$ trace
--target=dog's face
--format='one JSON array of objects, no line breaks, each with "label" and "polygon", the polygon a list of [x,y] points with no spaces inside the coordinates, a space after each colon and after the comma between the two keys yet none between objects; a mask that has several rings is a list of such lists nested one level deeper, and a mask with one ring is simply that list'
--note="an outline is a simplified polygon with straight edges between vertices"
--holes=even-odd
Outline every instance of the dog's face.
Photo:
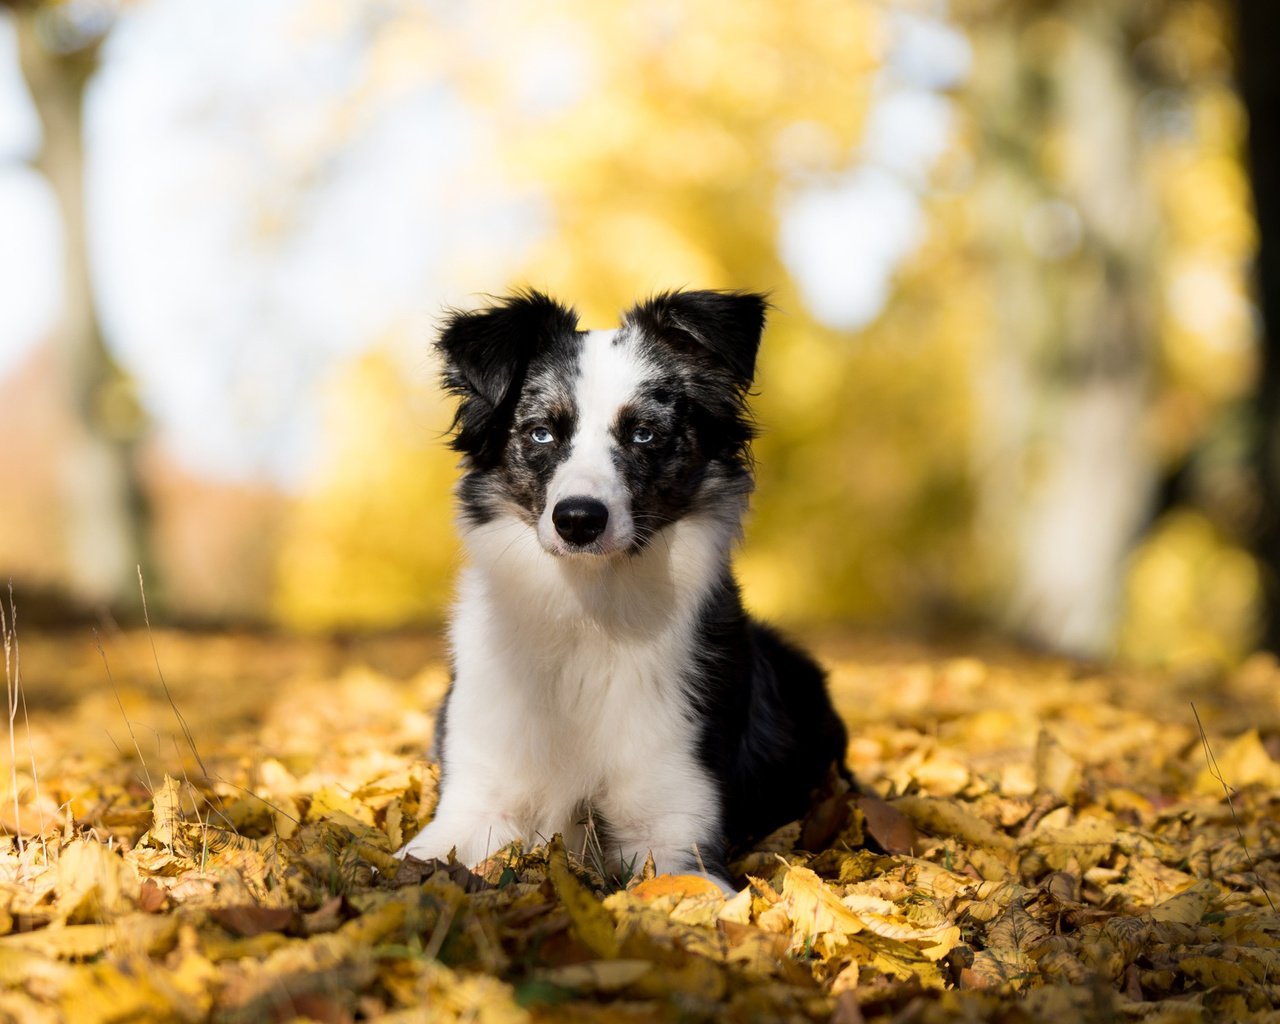
[{"label": "dog's face", "polygon": [[480,525],[506,515],[529,525],[544,550],[555,556],[605,557],[641,551],[664,527],[720,498],[738,501],[750,488],[748,448],[752,432],[745,405],[767,304],[759,295],[700,291],[663,294],[630,310],[617,331],[579,331],[574,312],[535,292],[518,294],[491,308],[451,315],[437,344],[446,361],[445,386],[459,398],[453,445],[466,456],[460,494],[465,524]]}]

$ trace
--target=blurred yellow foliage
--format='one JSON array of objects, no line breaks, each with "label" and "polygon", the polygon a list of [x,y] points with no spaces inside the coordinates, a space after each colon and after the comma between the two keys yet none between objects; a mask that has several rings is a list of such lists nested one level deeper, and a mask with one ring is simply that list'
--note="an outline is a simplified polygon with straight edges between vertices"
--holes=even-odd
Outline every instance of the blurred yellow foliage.
[{"label": "blurred yellow foliage", "polygon": [[[961,124],[933,188],[922,192],[930,227],[921,249],[897,271],[895,296],[874,323],[856,333],[823,328],[811,314],[778,255],[778,209],[790,189],[828,181],[860,163],[860,139],[889,32],[884,6],[867,2],[715,0],[697,5],[559,1],[510,9],[499,32],[459,19],[410,18],[409,33],[381,32],[376,56],[394,77],[412,74],[415,53],[438,68],[495,124],[500,170],[478,170],[475,188],[490,188],[496,173],[545,197],[549,228],[529,256],[520,279],[579,307],[585,326],[606,327],[640,295],[673,286],[768,289],[775,305],[758,366],[758,490],[740,567],[750,605],[773,618],[810,621],[853,619],[917,624],[932,613],[992,607],[1010,579],[1011,536],[974,533],[978,483],[993,461],[1034,468],[1034,446],[998,425],[1051,404],[1054,395],[1017,392],[1028,383],[998,372],[1014,340],[1000,332],[994,310],[1003,302],[1022,326],[1082,316],[1066,301],[1011,288],[989,259],[994,246],[1039,274],[1030,221],[998,212],[998,206],[1065,215],[1047,178],[1025,196],[1018,185],[975,193],[974,170],[994,160],[978,117]],[[1164,69],[1165,85],[1130,95],[1146,138],[1136,188],[1147,188],[1161,228],[1159,250],[1150,254],[1154,338],[1140,348],[1152,364],[1145,426],[1159,476],[1195,453],[1252,385],[1257,352],[1244,272],[1256,241],[1240,157],[1244,116],[1228,77],[1229,45],[1222,4],[1206,0],[1168,7],[1149,19],[1142,60]],[[448,512],[454,460],[440,436],[448,414],[434,390],[410,386],[394,358],[367,356],[334,391],[334,459],[299,501],[294,528],[280,560],[276,608],[284,621],[305,626],[383,625],[438,616],[446,606],[456,549]],[[1197,514],[1167,517],[1131,560],[1119,649],[1135,660],[1231,659],[1243,651],[1251,635],[1257,587],[1252,561]],[[1071,38],[1060,18],[1027,16],[1008,72],[1030,75]],[[1038,129],[1042,175],[1050,175],[1083,144],[1052,122]],[[460,256],[460,288],[501,290]],[[1058,268],[1096,277],[1103,272],[1073,248]],[[990,33],[991,24],[961,4],[960,27]],[[994,443],[974,441],[980,421],[997,424]],[[1015,505],[1027,496],[1013,488],[988,504]]]},{"label": "blurred yellow foliage", "polygon": [[[507,37],[522,40],[560,22],[571,25],[589,53],[580,96],[568,106],[531,115],[517,79],[495,92],[490,65],[464,72],[463,83],[495,105],[510,164],[546,190],[555,226],[529,262],[528,279],[573,299],[589,319],[606,325],[639,294],[661,288],[685,286],[775,289],[782,280],[775,251],[775,204],[783,170],[802,160],[807,172],[822,173],[845,167],[862,127],[880,15],[874,4],[808,0],[783,5],[767,0],[715,0],[697,5],[638,3],[591,4],[580,0],[564,0],[516,12]],[[798,124],[822,141],[802,151],[782,144]]]},{"label": "blurred yellow foliage", "polygon": [[1184,510],[1167,515],[1140,545],[1131,560],[1126,595],[1127,609],[1118,646],[1122,657],[1137,662],[1179,669],[1203,669],[1235,664],[1252,648],[1260,583],[1257,566],[1247,552],[1226,540],[1202,514]]},{"label": "blurred yellow foliage", "polygon": [[304,628],[354,627],[375,628],[438,618],[447,603],[456,550],[450,508],[455,456],[442,441],[447,421],[439,395],[425,385],[415,389],[403,361],[384,351],[364,356],[333,387],[328,431],[331,460],[296,506],[280,552],[274,608],[287,625]]}]

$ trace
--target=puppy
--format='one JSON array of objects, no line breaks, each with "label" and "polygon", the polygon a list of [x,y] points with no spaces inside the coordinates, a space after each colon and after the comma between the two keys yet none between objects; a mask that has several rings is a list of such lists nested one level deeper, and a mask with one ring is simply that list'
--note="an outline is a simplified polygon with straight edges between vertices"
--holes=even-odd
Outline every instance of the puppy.
[{"label": "puppy", "polygon": [[652,855],[658,872],[701,873],[731,891],[725,867],[727,852],[802,815],[833,763],[843,772],[847,734],[829,699],[822,670],[805,654],[745,612],[729,563],[753,485],[747,400],[768,305],[760,294],[683,290],[659,295],[627,311],[619,329],[583,331],[573,310],[530,290],[481,310],[450,314],[439,340],[446,389],[458,399],[451,444],[461,453],[460,524],[466,555],[450,632],[454,676],[438,722],[434,753],[443,768],[435,818],[399,852],[421,859],[456,857],[472,865],[517,838],[531,844],[562,832],[570,846],[583,843],[589,818],[611,869],[624,874]]}]

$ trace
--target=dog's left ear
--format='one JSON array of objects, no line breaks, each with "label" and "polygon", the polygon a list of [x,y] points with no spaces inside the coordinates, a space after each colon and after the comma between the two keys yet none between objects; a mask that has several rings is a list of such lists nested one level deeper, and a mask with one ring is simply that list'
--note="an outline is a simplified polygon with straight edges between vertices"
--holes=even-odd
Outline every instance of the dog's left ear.
[{"label": "dog's left ear", "polygon": [[749,386],[753,378],[756,358],[769,304],[763,295],[747,292],[699,290],[661,293],[638,305],[626,314],[625,321],[649,334],[679,344],[692,344],[705,352],[730,371],[737,383],[744,387]]},{"label": "dog's left ear", "polygon": [[505,428],[531,360],[556,338],[573,334],[577,329],[577,313],[536,290],[517,292],[492,306],[474,311],[449,312],[435,346],[444,357],[443,383],[446,390],[460,400],[453,421],[453,448],[482,463],[492,463],[500,454],[506,433]]},{"label": "dog's left ear", "polygon": [[477,397],[492,407],[499,406],[522,377],[530,359],[540,348],[557,335],[571,334],[577,330],[577,314],[536,290],[524,290],[500,300],[494,306],[472,311],[450,311],[436,345],[446,360],[446,385],[463,397]]}]

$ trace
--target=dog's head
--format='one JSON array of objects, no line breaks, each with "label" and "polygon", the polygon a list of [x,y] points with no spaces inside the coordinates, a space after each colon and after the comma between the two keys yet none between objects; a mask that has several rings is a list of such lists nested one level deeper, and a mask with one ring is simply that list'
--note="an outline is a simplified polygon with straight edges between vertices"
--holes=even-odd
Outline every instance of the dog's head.
[{"label": "dog's head", "polygon": [[576,312],[530,290],[514,295],[489,308],[450,314],[437,344],[445,360],[444,386],[458,398],[452,444],[465,458],[460,492],[464,523],[477,526],[507,515],[533,528],[541,547],[553,555],[609,556],[640,551],[661,529],[696,511],[728,503],[737,509],[750,488],[749,446],[753,432],[746,405],[767,306],[763,296],[747,293],[680,291],[660,294],[628,311],[619,330],[579,331]]}]

